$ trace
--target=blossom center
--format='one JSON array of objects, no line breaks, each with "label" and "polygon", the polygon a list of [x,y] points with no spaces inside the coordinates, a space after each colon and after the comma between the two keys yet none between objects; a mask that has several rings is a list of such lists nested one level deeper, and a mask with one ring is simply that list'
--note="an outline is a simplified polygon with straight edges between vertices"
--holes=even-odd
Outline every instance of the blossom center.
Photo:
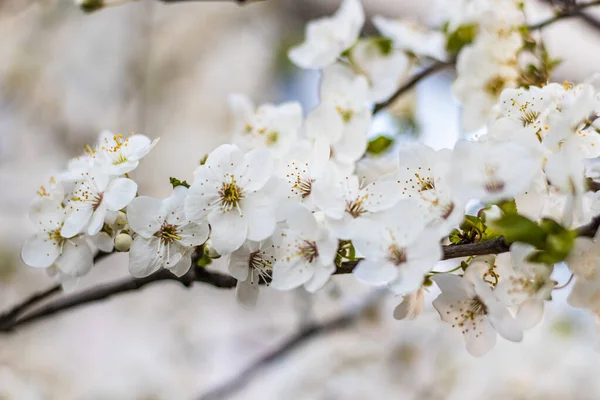
[{"label": "blossom center", "polygon": [[224,182],[218,192],[220,197],[219,202],[223,211],[227,212],[235,208],[239,208],[239,201],[245,197],[242,190],[237,184],[234,177],[231,177],[231,182]]},{"label": "blossom center", "polygon": [[395,242],[388,247],[388,253],[386,257],[387,260],[396,266],[399,266],[407,262],[407,258],[406,249],[399,247]]},{"label": "blossom center", "polygon": [[431,190],[435,189],[435,186],[433,180],[429,177],[422,177],[417,173],[415,173],[415,176],[421,186],[421,191]]},{"label": "blossom center", "polygon": [[345,211],[354,218],[358,218],[361,215],[367,212],[367,211],[364,207],[363,203],[364,199],[365,201],[366,195],[364,195],[352,201],[346,201],[346,207]]},{"label": "blossom center", "polygon": [[[249,266],[252,270],[257,272],[259,281],[262,279],[265,284],[269,282],[272,276],[272,266],[270,262],[265,258],[265,253],[259,250],[251,253],[249,259]],[[254,281],[254,275],[251,271],[250,277],[250,281],[253,285]]]},{"label": "blossom center", "polygon": [[159,238],[162,243],[169,244],[177,240],[179,241],[182,240],[182,237],[178,235],[178,230],[176,226],[168,223],[164,223],[156,234]]},{"label": "blossom center", "polygon": [[297,255],[309,263],[312,263],[319,255],[317,247],[315,241],[303,240],[302,244],[299,246]]}]

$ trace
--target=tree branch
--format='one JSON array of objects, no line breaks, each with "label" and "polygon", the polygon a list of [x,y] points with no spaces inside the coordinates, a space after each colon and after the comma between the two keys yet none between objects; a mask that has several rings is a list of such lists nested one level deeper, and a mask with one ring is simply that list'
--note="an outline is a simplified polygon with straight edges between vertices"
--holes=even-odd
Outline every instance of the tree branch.
[{"label": "tree branch", "polygon": [[292,336],[278,347],[260,358],[249,366],[241,371],[237,376],[205,394],[198,400],[217,400],[226,398],[234,394],[244,387],[250,380],[260,373],[263,369],[285,357],[288,354],[315,337],[322,336],[347,327],[353,324],[366,310],[374,305],[383,298],[386,292],[383,290],[376,290],[371,293],[358,305],[324,322],[311,324]]},{"label": "tree branch", "polygon": [[600,5],[600,0],[596,0],[584,3],[580,3],[573,6],[569,6],[557,13],[552,17],[540,22],[529,26],[529,30],[536,30],[541,29],[558,21],[564,19],[572,17],[582,17],[584,14],[581,12],[587,8],[595,6]]},{"label": "tree branch", "polygon": [[[59,292],[60,288],[55,286],[42,293],[37,293],[15,306],[9,311],[0,316],[0,332],[8,332],[18,327],[76,307],[108,298],[120,294],[138,290],[147,285],[165,281],[176,281],[189,288],[196,282],[206,283],[217,288],[227,289],[236,288],[237,280],[231,276],[199,267],[193,267],[183,277],[177,277],[166,270],[159,271],[145,278],[137,278],[130,277],[114,282],[94,287],[78,293],[71,294],[47,303],[33,310],[31,308],[51,295]],[[442,260],[479,255],[498,254],[510,251],[510,247],[501,237],[493,240],[469,244],[442,246],[443,254]],[[585,237],[594,237],[600,225],[600,215],[593,218],[592,222],[577,229],[578,236]],[[335,274],[350,274],[361,260],[355,260],[342,263],[336,270]],[[108,254],[103,254],[99,258],[104,258]],[[197,262],[194,257],[193,266]]]}]

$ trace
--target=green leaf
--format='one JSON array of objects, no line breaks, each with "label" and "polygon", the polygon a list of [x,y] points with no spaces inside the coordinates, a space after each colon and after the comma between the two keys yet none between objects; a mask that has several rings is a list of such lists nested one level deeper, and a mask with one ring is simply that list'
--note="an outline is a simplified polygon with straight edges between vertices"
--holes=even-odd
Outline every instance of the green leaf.
[{"label": "green leaf", "polygon": [[545,245],[546,234],[543,229],[534,222],[525,217],[515,214],[507,214],[499,219],[490,222],[489,225],[503,236],[508,243],[519,242],[527,243],[532,245],[539,249],[543,249]]},{"label": "green leaf", "polygon": [[513,198],[512,200],[506,200],[499,203],[497,205],[503,212],[505,214],[517,214],[517,207],[516,202]]},{"label": "green leaf", "polygon": [[462,238],[460,236],[461,232],[457,229],[454,229],[449,235],[449,239],[452,244],[459,244],[462,242]]},{"label": "green leaf", "polygon": [[446,49],[449,53],[454,54],[458,54],[463,47],[473,42],[477,34],[478,29],[476,24],[467,24],[459,26],[454,32],[447,34]]},{"label": "green leaf", "polygon": [[190,186],[186,181],[181,181],[176,178],[172,177],[170,177],[169,180],[173,187],[173,189],[179,186],[183,186],[187,188],[191,187]]},{"label": "green leaf", "polygon": [[392,39],[384,37],[376,37],[372,39],[372,43],[380,50],[381,54],[385,56],[389,56],[391,53],[393,49],[393,43]]},{"label": "green leaf", "polygon": [[204,252],[203,255],[197,260],[196,265],[199,267],[205,267],[211,264],[213,260],[206,254]]},{"label": "green leaf", "polygon": [[380,135],[373,139],[369,141],[367,149],[367,153],[374,155],[379,155],[386,151],[394,142],[394,140],[385,136]]}]

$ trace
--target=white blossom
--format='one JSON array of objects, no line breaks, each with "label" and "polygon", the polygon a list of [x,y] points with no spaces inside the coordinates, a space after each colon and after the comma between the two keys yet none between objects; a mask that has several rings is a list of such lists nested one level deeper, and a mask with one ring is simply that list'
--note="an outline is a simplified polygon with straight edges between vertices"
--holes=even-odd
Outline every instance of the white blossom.
[{"label": "white blossom", "polygon": [[411,292],[419,288],[423,282],[426,273],[430,271],[441,258],[442,252],[437,235],[433,232],[426,229],[427,221],[417,203],[413,200],[402,200],[397,206],[381,216],[379,225],[372,225],[370,229],[363,229],[359,238],[352,240],[356,250],[365,257],[352,272],[360,280],[370,284],[377,285],[388,284],[395,293],[406,293]]},{"label": "white blossom", "polygon": [[280,105],[264,104],[256,108],[248,97],[239,94],[229,95],[229,107],[234,119],[233,144],[237,145],[244,151],[249,151],[258,148],[266,148],[271,150],[275,156],[281,156],[289,152],[296,142],[303,121],[302,114],[302,109],[299,103],[295,102],[284,103]]},{"label": "white blossom", "polygon": [[334,261],[338,245],[338,241],[322,223],[318,222],[308,209],[299,204],[295,209],[290,212],[287,218],[288,229],[282,231],[279,251],[276,257],[277,261],[273,267],[273,278],[271,287],[281,290],[290,290],[303,285],[309,292],[313,292],[323,287],[335,270]]},{"label": "white blossom", "polygon": [[392,39],[395,48],[409,52],[419,56],[425,56],[440,60],[446,60],[448,56],[445,49],[446,43],[446,39],[443,33],[438,31],[432,30],[413,21],[386,18],[378,15],[373,18],[373,22],[375,26],[382,35]]},{"label": "white blossom", "polygon": [[137,185],[133,180],[126,178],[113,178],[103,171],[96,169],[86,173],[78,181],[72,195],[67,201],[69,214],[66,219],[61,234],[65,237],[71,237],[85,230],[90,235],[96,235],[101,230],[106,218],[110,217],[113,222],[116,217],[116,212],[126,207],[136,195]]},{"label": "white blossom", "polygon": [[289,58],[297,65],[303,68],[313,68],[318,69],[323,68],[334,63],[339,56],[357,40],[365,20],[364,12],[359,0],[343,0],[342,5],[333,16],[322,18],[309,22],[306,27],[305,34],[305,40],[302,44],[291,49],[288,54]]},{"label": "white blossom", "polygon": [[[260,282],[269,283],[272,276],[273,267],[276,262],[276,258],[278,251],[278,247],[270,238],[260,242],[246,241],[243,246],[236,250],[229,256],[228,263],[228,269],[230,274],[237,279],[236,292],[236,299],[240,305],[249,308],[253,307],[257,304]],[[274,235],[276,240],[278,235]]]},{"label": "white blossom", "polygon": [[205,164],[198,167],[194,174],[194,179],[185,202],[185,214],[191,221],[201,224],[207,220],[211,228],[211,241],[216,251],[223,255],[229,254],[241,247],[246,239],[260,241],[269,237],[274,231],[276,222],[273,195],[277,191],[272,179],[269,183],[272,174],[273,162],[271,155],[267,149],[256,149],[245,154],[235,145],[221,145],[208,156]]},{"label": "white blossom", "polygon": [[136,134],[132,133],[128,138],[120,134],[116,135],[108,131],[103,131],[100,136],[97,147],[96,153],[96,157],[100,158],[99,162],[106,167],[107,172],[111,175],[115,176],[119,176],[130,172],[137,168],[141,159],[149,153],[160,139],[150,140],[146,135]]},{"label": "white blossom", "polygon": [[66,213],[62,206],[52,201],[48,201],[40,205],[30,213],[30,217],[38,232],[23,245],[21,256],[24,263],[34,268],[47,268],[55,265],[62,273],[71,277],[83,276],[92,268],[93,260],[92,252],[85,238],[80,235],[68,238],[61,235],[61,231],[65,221]]},{"label": "white blossom", "polygon": [[440,274],[431,278],[443,292],[433,301],[433,306],[438,312],[442,320],[450,324],[455,328],[460,329],[465,339],[467,351],[475,356],[481,356],[488,352],[496,344],[496,333],[511,341],[518,342],[522,340],[523,334],[517,323],[508,310],[496,299],[488,286],[481,280],[470,281],[452,274]]},{"label": "white blossom", "polygon": [[132,201],[127,210],[129,225],[136,235],[129,251],[129,272],[136,277],[148,276],[162,267],[166,268],[178,276],[183,276],[191,267],[191,256],[195,247],[204,243],[208,237],[209,231],[206,222],[196,223],[188,221],[184,212],[184,203],[189,190],[181,185],[173,189],[171,196],[163,200],[142,196],[138,197]]}]

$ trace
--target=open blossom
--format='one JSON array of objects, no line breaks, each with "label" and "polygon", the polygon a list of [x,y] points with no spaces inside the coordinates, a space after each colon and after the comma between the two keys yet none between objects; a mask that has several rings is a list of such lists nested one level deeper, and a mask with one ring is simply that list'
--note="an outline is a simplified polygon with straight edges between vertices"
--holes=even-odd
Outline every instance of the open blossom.
[{"label": "open blossom", "polygon": [[414,22],[397,19],[391,19],[376,15],[373,19],[373,23],[382,35],[392,39],[395,48],[407,51],[414,54],[422,56],[427,56],[439,60],[446,60],[448,56],[445,49],[446,43],[446,38],[442,32],[431,30]]},{"label": "open blossom", "polygon": [[581,237],[575,238],[575,245],[566,260],[566,262],[575,277],[575,283],[567,300],[570,305],[574,307],[583,308],[587,309],[599,316],[600,314],[600,229],[593,239]]},{"label": "open blossom", "polygon": [[349,58],[349,64],[347,68],[351,69],[356,75],[364,76],[367,80],[369,85],[367,99],[370,102],[376,103],[385,101],[391,97],[405,79],[409,71],[410,64],[408,56],[403,52],[392,47],[385,39],[378,38],[368,39],[360,39],[352,49]]},{"label": "open blossom", "polygon": [[229,106],[234,118],[234,125],[233,144],[237,145],[244,151],[249,151],[258,148],[269,148],[277,157],[286,154],[295,145],[302,122],[302,109],[299,103],[295,102],[284,103],[280,105],[264,104],[256,108],[249,98],[238,94],[229,96]]},{"label": "open blossom", "polygon": [[388,284],[395,293],[406,293],[411,292],[419,288],[423,282],[426,273],[430,271],[441,258],[442,252],[437,236],[425,228],[427,223],[426,219],[416,202],[412,200],[402,200],[398,205],[383,215],[379,226],[373,226],[371,230],[364,230],[360,238],[353,240],[354,245],[358,252],[364,255],[365,259],[361,261],[353,271],[354,276],[367,283],[377,285]]},{"label": "open blossom", "polygon": [[398,169],[385,178],[396,183],[398,192],[405,198],[410,198],[416,200],[431,226],[439,230],[441,235],[446,235],[459,224],[464,215],[464,202],[458,199],[453,193],[449,185],[449,171],[452,152],[445,149],[436,151],[429,147],[419,143],[405,143],[400,146],[398,153]]},{"label": "open blossom", "polygon": [[85,230],[90,235],[95,235],[100,232],[107,217],[116,218],[116,212],[126,207],[136,195],[137,185],[133,180],[126,178],[112,178],[103,171],[97,169],[85,174],[77,184],[68,202],[68,214],[61,232],[64,237],[71,237]]},{"label": "open blossom", "polygon": [[483,261],[478,257],[469,264],[465,276],[472,281],[481,280],[488,284],[497,299],[507,307],[517,306],[516,322],[521,329],[528,329],[538,324],[543,316],[545,301],[550,299],[550,295],[557,282],[551,279],[552,268],[543,264],[527,262],[527,257],[535,250],[532,246],[519,243],[512,243],[510,253],[504,253],[497,256],[481,257],[488,260]]},{"label": "open blossom", "polygon": [[354,44],[359,35],[365,20],[364,12],[359,0],[344,0],[341,6],[333,16],[319,19],[312,21],[307,24],[305,41],[300,45],[291,49],[288,54],[290,59],[297,65],[303,68],[313,68],[318,69],[323,68],[334,63],[341,54],[343,52]]},{"label": "open blossom", "polygon": [[313,292],[323,287],[335,270],[334,261],[338,245],[338,241],[322,223],[318,222],[308,209],[299,204],[295,209],[290,212],[287,219],[288,229],[283,230],[276,262],[273,268],[273,278],[271,287],[281,290],[290,290],[303,285],[309,292]]},{"label": "open blossom", "polygon": [[361,236],[372,226],[379,227],[378,215],[382,212],[390,209],[398,203],[402,196],[395,183],[390,181],[381,180],[362,186],[360,184],[359,179],[355,174],[342,179],[340,185],[332,185],[327,189],[332,192],[337,192],[334,197],[339,200],[335,212],[330,212],[327,222],[339,239],[353,239]]},{"label": "open blossom", "polygon": [[136,134],[132,133],[128,138],[120,134],[116,135],[108,131],[103,131],[99,138],[96,152],[96,156],[101,159],[98,161],[104,166],[110,175],[119,176],[130,172],[137,168],[141,159],[149,153],[160,139],[150,140],[146,135]]},{"label": "open blossom", "polygon": [[450,185],[456,195],[464,200],[473,198],[486,202],[492,202],[510,198],[525,193],[542,166],[539,154],[527,147],[515,142],[501,142],[489,141],[483,142],[459,141],[455,147],[452,157],[450,175]]},{"label": "open blossom", "polygon": [[488,286],[481,280],[470,281],[452,274],[440,274],[431,278],[438,286],[442,292],[433,302],[433,306],[438,312],[442,320],[450,324],[455,328],[460,329],[465,339],[467,351],[475,356],[482,356],[495,346],[497,333],[511,341],[518,342],[522,340],[523,334],[517,323],[508,310],[496,299]]},{"label": "open blossom", "polygon": [[358,76],[344,66],[338,64],[326,68],[323,72],[320,90],[321,102],[307,117],[305,129],[308,137],[314,139],[321,138],[331,145],[331,158],[341,166],[346,166],[353,170],[354,164],[364,153],[367,147],[367,133],[371,118],[371,112],[367,106],[368,90],[368,82],[364,76]]},{"label": "open blossom", "polygon": [[239,304],[250,309],[257,304],[260,282],[269,283],[272,276],[273,267],[276,262],[278,247],[271,238],[259,242],[246,241],[243,246],[236,250],[229,256],[228,263],[228,271],[238,281],[236,287],[236,299]]},{"label": "open blossom", "polygon": [[171,196],[163,200],[142,196],[135,198],[127,208],[127,212],[129,225],[136,235],[129,252],[129,272],[136,277],[148,276],[162,267],[168,269],[178,276],[184,275],[189,269],[191,265],[191,256],[195,247],[204,243],[208,239],[209,230],[206,223],[192,223],[186,217],[184,211],[184,203],[188,189],[182,186],[177,186]]},{"label": "open blossom", "polygon": [[91,249],[83,236],[79,236],[67,238],[60,234],[66,217],[66,212],[60,204],[48,200],[31,211],[30,217],[37,230],[36,234],[25,243],[22,249],[21,256],[24,263],[32,267],[41,268],[47,268],[53,265],[63,274],[73,277],[85,275],[92,268],[93,258]]},{"label": "open blossom", "polygon": [[207,220],[211,228],[211,241],[216,251],[221,255],[229,254],[241,247],[246,240],[260,241],[269,237],[274,232],[276,221],[273,195],[277,191],[273,181],[268,182],[272,175],[273,161],[270,152],[265,149],[257,149],[244,154],[236,145],[221,145],[208,156],[205,164],[198,167],[194,175],[194,181],[185,200],[185,215],[192,221],[200,224]]}]

